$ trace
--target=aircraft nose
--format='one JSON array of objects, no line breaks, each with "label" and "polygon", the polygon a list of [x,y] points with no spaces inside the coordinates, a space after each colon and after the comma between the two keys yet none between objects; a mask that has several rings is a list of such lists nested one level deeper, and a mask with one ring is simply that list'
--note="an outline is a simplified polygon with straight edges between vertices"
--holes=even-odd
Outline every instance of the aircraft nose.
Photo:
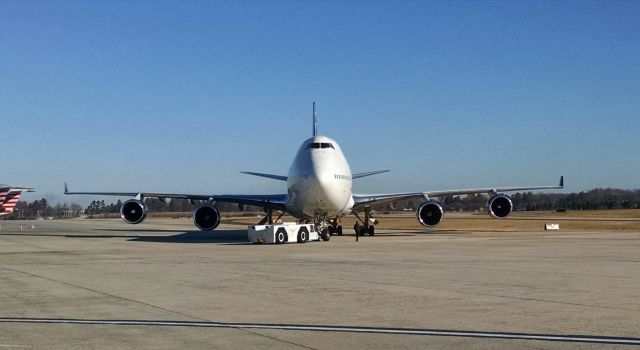
[{"label": "aircraft nose", "polygon": [[314,174],[316,184],[324,193],[331,192],[331,190],[335,185],[335,180],[334,175],[330,172],[325,171],[323,172],[319,172]]},{"label": "aircraft nose", "polygon": [[321,198],[317,198],[326,204],[331,207],[336,207],[341,205],[341,199],[342,199],[338,190],[336,180],[333,174],[329,172],[324,172],[324,173],[316,175],[316,185],[318,190],[317,193]]}]

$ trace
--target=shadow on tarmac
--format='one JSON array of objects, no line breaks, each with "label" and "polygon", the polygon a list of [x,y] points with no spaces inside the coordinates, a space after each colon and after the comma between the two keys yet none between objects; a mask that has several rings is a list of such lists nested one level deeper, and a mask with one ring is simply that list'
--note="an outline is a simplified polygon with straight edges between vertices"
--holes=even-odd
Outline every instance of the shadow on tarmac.
[{"label": "shadow on tarmac", "polygon": [[[247,241],[247,231],[242,229],[238,230],[221,230],[205,231],[197,230],[187,231],[176,229],[107,229],[97,228],[93,231],[102,231],[106,233],[104,234],[34,233],[36,232],[28,233],[0,233],[0,236],[26,236],[78,238],[94,239],[99,238],[125,238],[129,241],[167,243],[210,243],[233,244],[253,244]],[[364,240],[398,237],[412,237],[421,235],[434,236],[441,235],[445,236],[464,235],[472,234],[466,231],[450,231],[406,231],[389,234],[385,233],[378,233],[373,237],[366,235],[359,238]],[[176,233],[172,235],[145,235],[145,233]],[[355,234],[347,234],[343,236],[355,238]],[[119,234],[108,234],[107,232],[121,233]],[[121,234],[125,232],[129,234]]]},{"label": "shadow on tarmac", "polygon": [[184,230],[178,229],[111,229],[95,228],[94,231],[99,231],[120,232],[177,232],[185,232]]},{"label": "shadow on tarmac", "polygon": [[[0,233],[0,237],[5,236],[18,236],[23,237],[27,236],[38,237],[52,237],[90,239],[127,238],[128,241],[153,242],[176,243],[221,243],[232,244],[245,243],[250,244],[247,240],[247,230],[224,230],[204,231],[196,230],[192,231],[176,230],[149,230],[145,229],[139,230],[126,230],[94,229],[100,231],[127,232],[130,234],[79,234],[57,233],[38,233],[34,232],[28,233]],[[158,233],[167,232],[174,232],[179,234],[169,235],[140,235],[145,232],[154,232]]]},{"label": "shadow on tarmac", "polygon": [[175,243],[245,243],[250,244],[247,240],[247,230],[225,230],[203,231],[198,230],[196,231],[189,231],[174,235],[168,236],[139,236],[133,237],[128,241],[156,242]]}]

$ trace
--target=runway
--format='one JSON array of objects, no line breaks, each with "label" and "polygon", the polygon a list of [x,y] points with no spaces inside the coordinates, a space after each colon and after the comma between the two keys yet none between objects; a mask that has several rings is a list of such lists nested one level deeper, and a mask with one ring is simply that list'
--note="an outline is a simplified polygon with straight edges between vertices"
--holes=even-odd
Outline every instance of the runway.
[{"label": "runway", "polygon": [[413,230],[382,230],[374,237],[363,237],[357,243],[354,236],[333,237],[329,242],[275,246],[246,244],[242,227],[223,224],[217,232],[195,232],[189,220],[153,219],[140,225],[127,225],[117,220],[3,221],[0,233],[0,346],[22,348],[253,348],[291,348],[328,349],[357,348],[507,348],[563,349],[628,348],[640,345],[640,254],[640,232],[483,232],[466,231],[425,233]]}]

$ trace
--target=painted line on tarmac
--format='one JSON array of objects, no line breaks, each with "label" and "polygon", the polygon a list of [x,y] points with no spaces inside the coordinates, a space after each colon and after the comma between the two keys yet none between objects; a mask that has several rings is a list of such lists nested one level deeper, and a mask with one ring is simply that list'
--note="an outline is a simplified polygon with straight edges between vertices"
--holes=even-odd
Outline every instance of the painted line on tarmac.
[{"label": "painted line on tarmac", "polygon": [[43,318],[0,318],[0,323],[64,324],[102,325],[155,326],[190,327],[256,329],[302,331],[327,332],[363,333],[376,334],[413,335],[488,338],[570,342],[627,345],[640,345],[640,338],[601,336],[545,334],[501,332],[487,332],[432,329],[369,327],[317,325],[299,324],[277,324],[243,323],[201,322],[156,320],[111,320],[89,319],[65,319]]}]

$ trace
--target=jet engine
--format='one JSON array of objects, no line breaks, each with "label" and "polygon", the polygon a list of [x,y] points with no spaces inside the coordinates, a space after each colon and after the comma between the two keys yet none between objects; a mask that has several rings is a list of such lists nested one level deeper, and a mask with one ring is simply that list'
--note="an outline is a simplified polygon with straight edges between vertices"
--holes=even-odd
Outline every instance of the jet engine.
[{"label": "jet engine", "polygon": [[193,214],[194,220],[195,225],[200,229],[205,231],[209,231],[215,229],[219,225],[220,221],[220,213],[218,209],[214,206],[210,205],[204,205],[199,207],[195,210]]},{"label": "jet engine", "polygon": [[418,221],[424,226],[434,226],[440,223],[443,217],[444,212],[441,204],[436,201],[431,200],[422,203],[419,207],[416,212]]},{"label": "jet engine", "polygon": [[490,197],[486,204],[488,214],[495,218],[503,218],[509,215],[513,209],[513,205],[511,199],[507,196],[503,194],[497,194],[491,197]]},{"label": "jet engine", "polygon": [[146,218],[147,212],[147,208],[143,201],[135,199],[131,199],[126,201],[125,201],[120,209],[121,217],[124,221],[130,224],[137,224],[142,222]]}]

